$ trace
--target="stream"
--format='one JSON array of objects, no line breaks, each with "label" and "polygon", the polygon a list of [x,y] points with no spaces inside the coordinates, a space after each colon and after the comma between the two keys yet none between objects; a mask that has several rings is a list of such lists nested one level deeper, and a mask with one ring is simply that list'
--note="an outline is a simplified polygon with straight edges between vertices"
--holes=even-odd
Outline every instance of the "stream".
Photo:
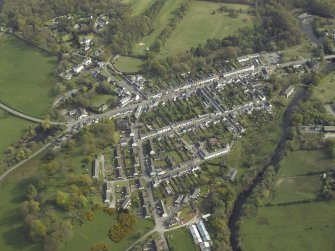
[{"label": "stream", "polygon": [[256,186],[262,181],[262,177],[264,173],[268,167],[277,165],[281,159],[284,153],[285,147],[285,143],[288,136],[290,124],[291,124],[291,115],[293,111],[293,107],[299,103],[306,98],[308,90],[305,88],[301,89],[291,101],[283,115],[283,120],[282,133],[275,151],[272,156],[270,161],[266,167],[260,172],[254,180],[251,186],[244,192],[240,193],[234,205],[234,208],[228,224],[231,234],[230,239],[230,243],[234,251],[241,251],[240,247],[238,246],[239,232],[239,228],[237,224],[241,216],[242,210],[244,205]]}]

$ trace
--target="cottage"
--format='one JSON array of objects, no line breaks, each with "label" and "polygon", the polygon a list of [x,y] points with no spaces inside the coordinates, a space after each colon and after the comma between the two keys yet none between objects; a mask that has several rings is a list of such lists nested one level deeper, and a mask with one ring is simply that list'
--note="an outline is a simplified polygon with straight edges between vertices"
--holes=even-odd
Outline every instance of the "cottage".
[{"label": "cottage", "polygon": [[166,217],[168,216],[166,208],[163,200],[160,200],[159,203],[159,205],[161,217]]},{"label": "cottage", "polygon": [[192,199],[197,199],[199,196],[200,192],[200,188],[196,188],[193,192],[191,196],[189,197]]},{"label": "cottage", "polygon": [[284,96],[288,99],[293,93],[295,89],[293,85],[290,85],[284,92]]},{"label": "cottage", "polygon": [[130,128],[130,124],[128,119],[117,119],[116,124],[117,128],[120,130],[126,130]]},{"label": "cottage", "polygon": [[126,198],[125,198],[121,205],[122,210],[123,209],[127,209],[131,204],[131,199],[132,198],[128,197]]},{"label": "cottage", "polygon": [[84,71],[84,66],[81,64],[80,64],[76,66],[72,69],[74,73],[79,74],[83,69]]}]

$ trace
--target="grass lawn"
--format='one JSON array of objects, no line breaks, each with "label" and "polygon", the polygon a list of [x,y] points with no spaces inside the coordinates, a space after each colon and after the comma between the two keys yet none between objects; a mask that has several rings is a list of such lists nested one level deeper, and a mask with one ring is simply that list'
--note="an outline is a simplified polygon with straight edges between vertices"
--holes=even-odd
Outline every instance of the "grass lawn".
[{"label": "grass lawn", "polygon": [[165,234],[170,250],[183,251],[192,251],[199,250],[199,249],[194,243],[191,234],[187,228],[183,227],[176,230],[170,231],[169,232]]},{"label": "grass lawn", "polygon": [[102,210],[99,210],[94,213],[94,218],[92,221],[88,221],[82,226],[74,225],[74,235],[72,239],[68,242],[62,250],[66,251],[81,250],[89,250],[93,246],[99,243],[105,243],[109,250],[117,251],[121,251],[125,250],[133,243],[138,239],[138,234],[142,235],[146,232],[150,231],[153,227],[153,222],[150,220],[145,220],[141,218],[137,218],[137,222],[134,231],[125,239],[118,243],[112,242],[108,236],[108,231],[116,221],[114,216],[110,216],[106,213],[102,212]]},{"label": "grass lawn", "polygon": [[22,136],[26,130],[28,130],[30,125],[33,125],[33,123],[18,118],[13,116],[7,115],[1,109],[0,111],[0,139],[1,137],[0,146],[0,160],[2,159],[4,151],[8,149],[9,146],[19,140]]},{"label": "grass lawn", "polygon": [[306,58],[307,59],[312,57],[312,53],[313,45],[312,45],[307,41],[302,42],[304,43],[294,46],[290,47],[280,52],[282,52],[283,61],[285,62],[294,60],[298,60],[304,58]]},{"label": "grass lawn", "polygon": [[236,18],[231,18],[227,12],[219,12],[218,9],[224,6],[235,9],[246,8],[250,8],[252,7],[241,5],[236,5],[208,2],[196,1],[191,7],[184,18],[178,25],[176,29],[169,38],[160,53],[165,56],[168,55],[177,54],[185,51],[200,44],[204,44],[208,38],[221,38],[229,36],[240,28],[253,25],[254,21],[254,17],[247,13],[242,13]]},{"label": "grass lawn", "polygon": [[151,46],[157,37],[160,33],[166,26],[169,20],[169,19],[173,17],[173,12],[179,7],[182,2],[183,4],[183,0],[168,0],[164,5],[157,16],[154,22],[154,31],[149,34],[149,35],[145,37],[135,45],[133,49],[133,53],[136,55],[144,55],[145,53],[146,48]]},{"label": "grass lawn", "polygon": [[335,94],[335,72],[332,72],[322,80],[320,85],[316,87],[314,87],[313,94],[314,97],[319,99],[321,102],[325,103],[334,102]]},{"label": "grass lawn", "polygon": [[142,60],[138,58],[122,56],[115,61],[115,68],[120,71],[128,73],[135,73],[141,70],[141,68],[143,64],[143,60]]},{"label": "grass lawn", "polygon": [[328,202],[315,202],[307,204],[299,204],[287,206],[265,207],[259,209],[258,216],[246,220],[241,229],[241,234],[244,250],[253,251],[266,251],[270,250],[277,251],[287,250],[302,251],[308,250],[312,251],[325,250],[335,250],[335,240],[334,236],[335,228],[335,200]]},{"label": "grass lawn", "polygon": [[152,5],[154,1],[152,0],[122,0],[123,3],[128,4],[130,5],[133,11],[132,13],[134,16],[139,15],[145,11]]},{"label": "grass lawn", "polygon": [[315,171],[321,171],[329,168],[333,166],[333,162],[331,158],[325,153],[321,151],[316,150],[314,151],[295,151],[290,153],[283,161],[279,173],[280,176],[291,176],[300,175],[308,172]]},{"label": "grass lawn", "polygon": [[1,34],[0,37],[0,87],[0,101],[5,103],[22,112],[37,116],[42,116],[46,114],[53,99],[51,92],[51,90],[56,80],[53,76],[53,71],[57,63],[57,59],[43,53],[39,50],[9,35]]}]

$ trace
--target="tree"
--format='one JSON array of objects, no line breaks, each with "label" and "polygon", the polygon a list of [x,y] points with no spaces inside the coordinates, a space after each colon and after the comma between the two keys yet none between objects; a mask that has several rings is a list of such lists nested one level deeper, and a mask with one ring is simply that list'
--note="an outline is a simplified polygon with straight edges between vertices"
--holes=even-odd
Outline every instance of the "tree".
[{"label": "tree", "polygon": [[45,118],[41,123],[41,127],[43,130],[44,131],[45,131],[51,127],[50,120],[49,118]]}]

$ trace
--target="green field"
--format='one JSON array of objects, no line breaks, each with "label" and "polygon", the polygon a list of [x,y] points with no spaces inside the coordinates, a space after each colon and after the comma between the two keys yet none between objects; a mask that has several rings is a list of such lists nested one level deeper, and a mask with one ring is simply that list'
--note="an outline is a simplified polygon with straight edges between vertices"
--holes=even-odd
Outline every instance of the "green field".
[{"label": "green field", "polygon": [[115,68],[118,70],[122,72],[129,73],[135,73],[140,71],[143,64],[143,62],[141,59],[132,57],[120,56],[115,62]]},{"label": "green field", "polygon": [[63,249],[64,251],[83,250],[89,250],[93,246],[99,243],[105,243],[110,250],[117,251],[123,251],[138,239],[138,234],[142,235],[146,232],[150,231],[154,227],[152,220],[145,220],[137,217],[137,222],[134,231],[125,239],[118,243],[115,243],[110,240],[108,236],[108,232],[112,225],[116,223],[115,218],[108,215],[109,214],[99,211],[95,212],[93,221],[84,222],[86,223],[82,226],[74,226],[74,234],[73,238],[69,241]]},{"label": "green field", "polygon": [[335,72],[332,72],[322,80],[321,84],[316,87],[314,87],[313,94],[314,97],[318,98],[321,102],[325,103],[334,102],[335,94]]},{"label": "green field", "polygon": [[[260,207],[257,215],[246,219],[241,227],[241,237],[244,250],[252,251],[281,250],[293,250],[297,251],[312,250],[334,250],[335,246],[335,239],[332,237],[335,230],[335,216],[334,212],[335,206],[335,200],[327,202],[312,202],[300,204],[298,203],[282,206],[270,206]],[[313,171],[321,171],[331,168],[333,162],[325,152],[314,150],[312,151],[298,151],[290,152],[285,158],[281,165],[278,178],[271,194],[266,202],[275,205],[279,203],[315,199],[321,186],[320,174],[305,176],[300,175]]]},{"label": "green field", "polygon": [[171,231],[165,234],[166,239],[167,239],[170,250],[181,251],[195,251],[200,249],[194,244],[191,234],[187,228],[179,228],[179,229]]},{"label": "green field", "polygon": [[0,139],[1,137],[0,146],[0,160],[2,159],[4,151],[6,151],[10,145],[14,143],[20,139],[26,130],[28,130],[30,125],[34,125],[33,124],[24,120],[8,115],[0,109]]},{"label": "green field", "polygon": [[57,63],[57,61],[55,57],[48,56],[37,49],[21,41],[10,35],[0,34],[0,87],[0,101],[5,103],[22,112],[37,116],[42,116],[47,114],[48,108],[53,101],[51,90],[55,81],[53,77],[53,71]]},{"label": "green field", "polygon": [[168,0],[160,11],[154,22],[154,31],[150,33],[151,34],[145,37],[139,42],[135,45],[133,49],[133,53],[136,55],[144,55],[147,47],[149,48],[153,43],[162,30],[165,28],[169,20],[169,19],[173,17],[173,13],[179,6],[183,1],[184,0]]},{"label": "green field", "polygon": [[[216,38],[220,39],[229,36],[240,28],[248,26],[251,27],[254,23],[254,17],[244,11],[246,11],[252,8],[246,5],[230,4],[196,1],[191,7],[184,18],[178,25],[176,29],[169,38],[160,53],[165,56],[184,52],[189,49],[205,43],[208,38]],[[227,12],[219,12],[218,9],[223,6],[237,10],[242,9],[243,13],[239,14],[238,18],[231,18]]]},{"label": "green field", "polygon": [[122,0],[123,3],[128,4],[130,5],[133,11],[132,14],[134,15],[138,15],[142,13],[146,10],[152,5],[154,1],[152,0]]}]

